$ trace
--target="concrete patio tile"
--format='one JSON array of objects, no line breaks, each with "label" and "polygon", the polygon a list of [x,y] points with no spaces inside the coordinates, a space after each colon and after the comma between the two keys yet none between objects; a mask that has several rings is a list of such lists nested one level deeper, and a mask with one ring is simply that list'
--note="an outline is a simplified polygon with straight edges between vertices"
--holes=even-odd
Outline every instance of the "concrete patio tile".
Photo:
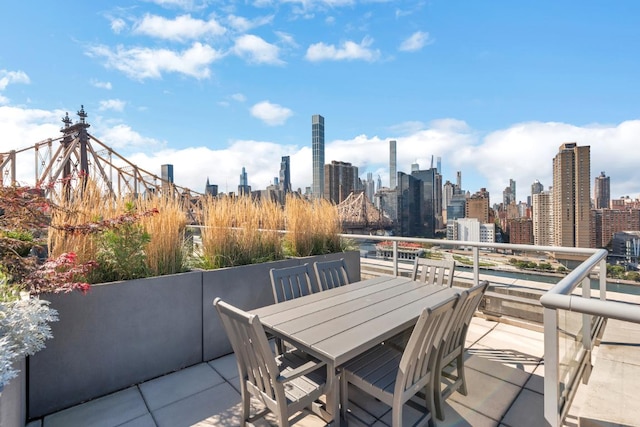
[{"label": "concrete patio tile", "polygon": [[535,329],[530,329],[523,327],[507,323],[498,323],[494,329],[496,331],[502,331],[521,337],[525,337],[544,343],[544,336],[543,332]]},{"label": "concrete patio tile", "polygon": [[42,425],[42,421],[43,420],[40,419],[32,421],[27,424],[26,423],[26,427],[41,427]]},{"label": "concrete patio tile", "polygon": [[241,409],[240,402],[240,394],[224,381],[220,384],[153,411],[152,414],[158,427],[205,426],[240,426]]},{"label": "concrete patio tile", "polygon": [[140,417],[148,413],[147,407],[137,387],[132,387],[82,404],[81,404],[45,417],[43,424],[48,427],[65,427],[86,426],[90,425],[94,427],[112,427],[120,425]]},{"label": "concrete patio tile", "polygon": [[501,358],[510,360],[511,364],[520,365],[529,372],[532,372],[544,355],[544,346],[542,340],[535,339],[522,335],[514,334],[508,331],[500,330],[497,327],[477,342],[472,348],[479,346],[486,348],[494,349],[496,354],[502,354]]},{"label": "concrete patio tile", "polygon": [[208,362],[208,364],[212,367],[224,378],[228,380],[238,377],[239,375],[235,354],[231,352],[231,354],[226,355]]},{"label": "concrete patio tile", "polygon": [[518,362],[518,358],[513,355],[510,350],[497,350],[479,345],[475,346],[467,350],[468,357],[465,360],[465,370],[471,368],[518,386],[523,386],[528,380],[533,370],[537,367],[537,360],[535,365],[530,366]]},{"label": "concrete patio tile", "polygon": [[[402,426],[412,426],[422,417],[424,413],[418,410],[407,405],[404,405],[402,417]],[[392,425],[392,410],[388,410],[379,420],[385,424],[385,425],[390,426]]]},{"label": "concrete patio tile", "polygon": [[483,318],[477,317],[473,317],[467,332],[465,347],[470,347],[488,333],[490,333],[495,327],[497,323]]},{"label": "concrete patio tile", "polygon": [[205,363],[203,363],[151,380],[140,385],[140,389],[149,409],[152,411],[200,392],[213,387],[224,382],[224,380],[215,370]]},{"label": "concrete patio tile", "polygon": [[146,414],[141,417],[135,419],[120,425],[117,427],[156,427],[156,425],[151,415],[152,414]]},{"label": "concrete patio tile", "polygon": [[448,404],[458,403],[468,408],[472,408],[476,411],[496,421],[500,420],[517,396],[521,388],[508,382],[506,382],[495,377],[472,369],[466,369],[467,389],[469,395],[465,396],[455,391],[447,400]]},{"label": "concrete patio tile", "polygon": [[464,427],[468,426],[477,427],[493,427],[497,426],[498,422],[473,409],[467,407],[454,401],[446,400],[444,407],[445,420],[440,420],[436,419],[438,427]]},{"label": "concrete patio tile", "polygon": [[544,414],[544,402],[543,395],[523,388],[516,400],[505,415],[501,422],[503,425],[511,427],[536,427],[545,425]]},{"label": "concrete patio tile", "polygon": [[544,393],[544,374],[545,370],[544,368],[544,364],[542,361],[535,369],[525,384],[525,388],[543,395]]}]

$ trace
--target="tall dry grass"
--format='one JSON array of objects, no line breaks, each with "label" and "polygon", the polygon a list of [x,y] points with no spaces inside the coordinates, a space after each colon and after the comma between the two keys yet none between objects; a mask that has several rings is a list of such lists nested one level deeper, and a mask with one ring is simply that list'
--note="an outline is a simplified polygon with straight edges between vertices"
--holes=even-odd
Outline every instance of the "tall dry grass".
[{"label": "tall dry grass", "polygon": [[284,242],[288,255],[295,256],[309,256],[337,252],[341,251],[340,238],[338,234],[342,232],[337,210],[335,206],[325,199],[315,199],[310,201],[289,195],[287,197],[284,211],[286,227]]},{"label": "tall dry grass", "polygon": [[[87,180],[83,189],[80,185],[72,191],[69,198],[54,201],[56,206],[52,213],[51,225],[48,235],[49,256],[56,257],[66,252],[75,252],[80,263],[98,259],[98,242],[100,231],[90,233],[89,227],[104,230],[106,224],[128,212],[128,205],[133,203],[135,207],[134,212],[141,213],[157,210],[156,214],[139,218],[138,222],[150,236],[151,240],[145,247],[145,251],[147,267],[151,275],[163,275],[184,271],[184,238],[187,219],[178,199],[164,196],[139,197],[135,199],[128,197],[109,198],[92,180]],[[115,226],[117,230],[117,221],[114,221]]]},{"label": "tall dry grass", "polygon": [[161,196],[141,199],[137,201],[137,212],[145,212],[154,209],[158,210],[157,214],[142,218],[140,223],[152,238],[146,248],[146,261],[151,275],[163,275],[176,273],[184,270],[185,260],[185,246],[184,248],[186,226],[188,221],[180,200],[174,197],[165,196]]},{"label": "tall dry grass", "polygon": [[282,259],[283,255],[280,231],[284,223],[282,209],[274,202],[266,200],[255,201],[248,197],[233,197],[213,198],[207,197],[203,202],[203,222],[202,239],[203,255],[206,261],[205,267],[214,268],[242,265],[273,260]]}]

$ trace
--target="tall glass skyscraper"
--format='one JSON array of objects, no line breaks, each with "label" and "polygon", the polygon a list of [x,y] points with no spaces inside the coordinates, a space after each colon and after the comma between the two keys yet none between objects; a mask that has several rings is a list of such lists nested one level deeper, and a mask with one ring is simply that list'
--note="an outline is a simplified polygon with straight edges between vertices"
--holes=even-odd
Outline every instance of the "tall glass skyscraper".
[{"label": "tall glass skyscraper", "polygon": [[390,155],[390,184],[389,188],[392,190],[395,190],[397,185],[397,161],[396,144],[396,140],[389,141]]},{"label": "tall glass skyscraper", "polygon": [[324,149],[325,139],[324,134],[324,117],[320,115],[312,115],[312,150],[313,172],[312,195],[315,198],[322,198],[324,194],[324,165],[325,161],[324,156]]}]

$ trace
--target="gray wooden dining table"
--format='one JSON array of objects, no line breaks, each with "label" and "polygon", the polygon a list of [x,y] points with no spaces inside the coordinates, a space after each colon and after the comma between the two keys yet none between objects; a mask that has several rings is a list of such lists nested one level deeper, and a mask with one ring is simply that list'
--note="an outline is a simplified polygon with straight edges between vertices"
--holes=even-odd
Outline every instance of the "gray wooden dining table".
[{"label": "gray wooden dining table", "polygon": [[414,325],[425,307],[432,307],[452,296],[461,293],[460,289],[427,284],[404,277],[381,276],[256,309],[250,312],[258,316],[267,331],[326,363],[334,375],[327,378],[330,391],[327,396],[326,409],[321,415],[335,426],[340,426],[338,368],[347,361]]}]

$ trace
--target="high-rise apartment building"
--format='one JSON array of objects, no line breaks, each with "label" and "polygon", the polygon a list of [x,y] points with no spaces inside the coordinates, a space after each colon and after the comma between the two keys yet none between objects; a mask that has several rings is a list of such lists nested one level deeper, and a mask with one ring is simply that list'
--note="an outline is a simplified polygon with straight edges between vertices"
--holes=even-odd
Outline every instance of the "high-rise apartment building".
[{"label": "high-rise apartment building", "polygon": [[533,200],[533,195],[538,194],[544,191],[544,186],[537,180],[535,180],[533,184],[531,186],[531,194],[528,198],[527,202],[529,206],[532,206]]},{"label": "high-rise apartment building", "polygon": [[325,184],[324,173],[325,151],[324,152],[325,138],[325,132],[324,117],[320,115],[312,115],[312,163],[313,171],[312,194],[313,198],[320,198],[325,197],[323,193]]},{"label": "high-rise apartment building", "polygon": [[620,210],[619,209],[595,209],[591,210],[591,217],[592,243],[591,247],[598,248],[607,248],[611,247],[612,241],[616,233],[626,231],[640,231],[640,209],[630,209]]},{"label": "high-rise apartment building", "polygon": [[357,186],[356,184],[358,177],[358,168],[347,162],[334,161],[324,166],[324,176],[325,180],[324,191],[325,198],[336,204],[340,203],[348,197],[350,193],[355,191]]},{"label": "high-rise apartment building", "polygon": [[390,162],[390,189],[393,190],[397,187],[397,161],[396,144],[396,140],[389,140],[390,156],[389,160]]},{"label": "high-rise apartment building", "polygon": [[553,158],[553,197],[554,245],[566,247],[591,247],[590,216],[591,205],[590,190],[590,146],[579,146],[575,143],[565,143],[560,146],[558,154]]},{"label": "high-rise apartment building", "polygon": [[540,246],[554,246],[553,223],[553,201],[551,193],[543,191],[532,195],[532,208],[533,230],[534,244]]},{"label": "high-rise apartment building", "polygon": [[280,168],[278,185],[280,190],[285,193],[291,192],[290,167],[290,156],[282,156],[281,161]]},{"label": "high-rise apartment building", "polygon": [[162,189],[167,192],[171,187],[174,182],[174,178],[173,165],[171,164],[166,164],[161,165],[161,169]]},{"label": "high-rise apartment building", "polygon": [[513,244],[534,244],[533,223],[531,219],[527,218],[520,217],[518,218],[509,219],[507,229],[509,236],[509,242]]},{"label": "high-rise apartment building", "polygon": [[595,200],[595,209],[606,209],[610,208],[610,177],[606,176],[604,170],[600,175],[595,178],[594,192]]},{"label": "high-rise apartment building", "polygon": [[490,216],[489,192],[485,188],[481,188],[481,190],[473,195],[466,201],[465,214],[465,218],[477,218],[482,223],[487,223],[492,222]]}]

